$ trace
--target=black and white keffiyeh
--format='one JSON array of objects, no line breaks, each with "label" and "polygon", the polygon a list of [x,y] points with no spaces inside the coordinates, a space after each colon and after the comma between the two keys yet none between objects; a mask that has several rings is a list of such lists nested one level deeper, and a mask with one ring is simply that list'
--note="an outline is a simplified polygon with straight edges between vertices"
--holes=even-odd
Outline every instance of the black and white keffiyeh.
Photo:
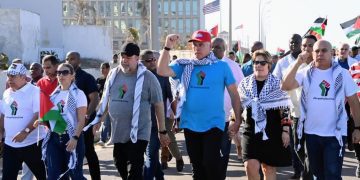
[{"label": "black and white keffiyeh", "polygon": [[[341,131],[341,122],[346,121],[348,118],[346,112],[344,111],[345,107],[345,93],[343,83],[342,67],[336,62],[334,60],[332,63],[332,77],[335,84],[334,88],[335,92],[335,103],[337,119],[336,122],[335,135],[338,141],[340,146],[341,146],[339,156],[342,157],[342,151],[343,143]],[[302,91],[301,94],[301,105],[300,107],[301,113],[297,129],[297,133],[298,139],[301,139],[303,135],[304,123],[306,119],[307,109],[307,103],[310,86],[312,82],[312,75],[315,68],[316,68],[313,61],[308,67],[306,74],[304,78]],[[298,151],[301,147],[300,142],[297,146]]]},{"label": "black and white keffiyeh", "polygon": [[214,54],[213,52],[210,52],[208,56],[207,56],[202,59],[177,59],[175,62],[180,65],[185,65],[184,70],[182,74],[181,79],[179,83],[175,80],[172,78],[170,78],[171,90],[179,93],[179,98],[180,98],[177,104],[177,108],[175,118],[179,117],[181,113],[183,104],[186,100],[186,93],[188,89],[191,78],[191,75],[194,68],[194,66],[199,66],[210,65],[218,62],[219,60]]},{"label": "black and white keffiyeh", "polygon": [[273,109],[282,109],[287,108],[291,106],[291,102],[286,92],[280,89],[280,79],[276,78],[271,74],[269,74],[261,91],[258,97],[257,86],[254,74],[252,74],[241,81],[241,82],[238,88],[239,93],[241,102],[244,109],[251,107],[252,109],[252,117],[255,122],[255,133],[263,132],[262,140],[267,140],[268,138],[265,131],[266,123],[267,123],[266,116],[266,110]]},{"label": "black and white keffiyeh", "polygon": [[[66,122],[67,126],[67,133],[70,139],[75,135],[76,131],[75,129],[77,124],[77,116],[76,105],[76,101],[75,97],[77,97],[78,92],[79,88],[73,83],[72,83],[69,89],[69,92],[67,96],[67,100],[64,109],[66,116],[62,116]],[[62,175],[66,173],[69,169],[74,169],[77,163],[77,159],[76,150],[75,148],[74,150],[70,152],[70,157],[68,165],[68,170],[64,173]],[[47,146],[50,139],[51,131],[50,129],[43,140],[42,149],[42,160],[45,160],[46,156]],[[55,101],[57,94],[58,96],[61,90],[59,85],[54,91],[50,97],[50,99],[55,105]]]}]

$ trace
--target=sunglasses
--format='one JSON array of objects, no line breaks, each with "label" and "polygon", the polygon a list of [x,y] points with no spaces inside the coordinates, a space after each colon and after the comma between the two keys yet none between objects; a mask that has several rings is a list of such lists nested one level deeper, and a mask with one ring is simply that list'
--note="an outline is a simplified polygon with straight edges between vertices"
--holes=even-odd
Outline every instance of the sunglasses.
[{"label": "sunglasses", "polygon": [[61,75],[66,76],[72,73],[68,70],[64,70],[62,71],[56,71],[56,73],[59,77]]},{"label": "sunglasses", "polygon": [[254,61],[255,66],[256,65],[261,64],[259,65],[264,66],[269,62],[265,61]]},{"label": "sunglasses", "polygon": [[148,63],[156,61],[156,58],[150,58],[146,60],[142,60],[142,62],[144,62]]}]

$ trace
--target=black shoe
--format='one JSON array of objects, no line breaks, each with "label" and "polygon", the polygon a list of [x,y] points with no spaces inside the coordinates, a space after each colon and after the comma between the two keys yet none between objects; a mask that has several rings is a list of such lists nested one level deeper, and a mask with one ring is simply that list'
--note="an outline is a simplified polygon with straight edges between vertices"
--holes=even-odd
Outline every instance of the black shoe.
[{"label": "black shoe", "polygon": [[164,170],[168,168],[168,166],[167,162],[162,162],[161,165],[162,170]]},{"label": "black shoe", "polygon": [[170,162],[171,161],[173,157],[171,153],[170,152],[167,160],[167,162]]},{"label": "black shoe", "polygon": [[183,159],[179,159],[181,160],[176,160],[176,167],[178,172],[181,172],[182,171],[184,166],[184,162]]},{"label": "black shoe", "polygon": [[358,164],[356,170],[356,177],[359,178],[360,178],[360,166],[359,168],[360,164]]}]

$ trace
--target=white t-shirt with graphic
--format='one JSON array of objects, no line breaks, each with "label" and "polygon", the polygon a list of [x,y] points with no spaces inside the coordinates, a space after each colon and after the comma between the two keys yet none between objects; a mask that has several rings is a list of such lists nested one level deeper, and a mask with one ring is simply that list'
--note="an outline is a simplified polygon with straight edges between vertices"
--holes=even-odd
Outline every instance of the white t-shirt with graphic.
[{"label": "white t-shirt with graphic", "polygon": [[37,143],[38,138],[37,133],[39,128],[39,140],[43,139],[46,133],[44,127],[40,126],[32,131],[22,142],[12,142],[12,140],[17,134],[25,129],[32,119],[35,113],[39,113],[40,105],[40,92],[39,88],[29,83],[28,83],[20,89],[15,91],[11,90],[11,88],[6,89],[3,94],[3,98],[1,112],[4,116],[5,140],[5,144],[15,148],[28,146]]},{"label": "white t-shirt with graphic", "polygon": [[[69,90],[63,90],[65,91],[60,91],[60,93],[55,97],[53,102],[56,107],[56,109],[60,111],[61,115],[66,118],[66,114],[67,110],[66,110]],[[78,89],[78,93],[75,98],[76,100],[76,106],[77,108],[82,107],[86,107],[87,105],[87,100],[85,95],[83,91],[79,90]],[[51,120],[49,122],[52,130],[54,129],[56,122]],[[77,123],[77,121],[73,123],[75,125],[74,129],[76,127]],[[76,118],[77,120],[77,117]]]},{"label": "white t-shirt with graphic", "polygon": [[[308,91],[307,108],[307,114],[304,127],[305,134],[313,134],[325,137],[335,136],[335,131],[337,118],[336,115],[335,98],[334,81],[332,75],[332,67],[326,70],[322,70],[315,68],[313,72],[310,88]],[[357,92],[357,88],[351,77],[349,72],[342,68],[343,79],[344,93],[346,97],[352,96]],[[296,75],[296,79],[300,86],[302,86],[308,67],[304,69],[299,71]],[[340,127],[341,125],[341,132],[343,136],[347,136],[347,121],[342,121]]]}]

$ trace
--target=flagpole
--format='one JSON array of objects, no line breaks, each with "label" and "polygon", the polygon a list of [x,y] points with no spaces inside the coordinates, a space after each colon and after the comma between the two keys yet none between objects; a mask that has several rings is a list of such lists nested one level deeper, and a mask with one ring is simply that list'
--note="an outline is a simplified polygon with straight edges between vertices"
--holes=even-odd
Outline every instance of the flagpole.
[{"label": "flagpole", "polygon": [[228,42],[229,40],[228,45],[228,51],[231,51],[232,43],[232,0],[229,0],[229,37]]}]

